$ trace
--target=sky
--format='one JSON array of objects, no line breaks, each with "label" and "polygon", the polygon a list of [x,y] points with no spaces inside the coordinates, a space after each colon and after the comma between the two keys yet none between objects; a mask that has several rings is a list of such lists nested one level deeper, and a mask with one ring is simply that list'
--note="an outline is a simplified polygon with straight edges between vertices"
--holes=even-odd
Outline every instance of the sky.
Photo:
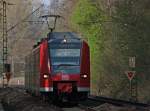
[{"label": "sky", "polygon": [[46,5],[50,5],[50,4],[52,0],[43,0],[43,3]]}]

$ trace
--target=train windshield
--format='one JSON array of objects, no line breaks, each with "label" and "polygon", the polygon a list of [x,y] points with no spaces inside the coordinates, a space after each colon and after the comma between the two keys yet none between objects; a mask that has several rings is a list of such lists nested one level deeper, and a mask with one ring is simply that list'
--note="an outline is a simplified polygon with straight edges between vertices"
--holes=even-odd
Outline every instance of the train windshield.
[{"label": "train windshield", "polygon": [[50,50],[50,54],[52,69],[53,74],[59,73],[68,74],[79,74],[80,72],[80,47],[73,47],[69,46],[71,47],[67,46],[68,47],[61,46],[57,46],[53,47],[51,44]]},{"label": "train windshield", "polygon": [[51,57],[80,57],[80,49],[52,49],[50,50],[51,52]]}]

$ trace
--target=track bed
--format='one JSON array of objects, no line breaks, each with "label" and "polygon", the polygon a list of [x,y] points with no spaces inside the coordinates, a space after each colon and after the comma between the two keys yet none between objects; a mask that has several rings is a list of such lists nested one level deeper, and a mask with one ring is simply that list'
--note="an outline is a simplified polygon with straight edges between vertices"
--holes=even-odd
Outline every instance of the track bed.
[{"label": "track bed", "polygon": [[110,104],[110,103],[105,102],[105,103],[100,101],[96,101],[88,99],[88,100],[83,102],[79,102],[79,104],[75,106],[76,105],[71,105],[67,103],[59,104],[60,105],[55,105],[49,102],[45,102],[39,97],[34,97],[25,92],[23,88],[6,88],[4,89],[0,89],[0,99],[4,108],[4,111],[150,111],[148,108],[149,107],[138,107],[131,105],[119,106]]}]

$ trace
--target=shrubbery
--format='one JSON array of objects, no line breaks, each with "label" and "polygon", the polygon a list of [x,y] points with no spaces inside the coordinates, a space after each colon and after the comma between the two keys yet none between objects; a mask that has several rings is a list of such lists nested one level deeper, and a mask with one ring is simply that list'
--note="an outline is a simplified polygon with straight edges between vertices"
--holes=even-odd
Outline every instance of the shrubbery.
[{"label": "shrubbery", "polygon": [[[100,0],[95,0],[95,3],[90,0],[79,0],[77,4],[71,19],[72,26],[85,36],[88,41],[90,46],[91,52],[91,58],[92,80],[92,93],[96,93],[100,95],[110,96],[115,98],[128,99],[129,97],[129,92],[128,90],[129,86],[127,78],[124,71],[131,70],[128,66],[128,59],[131,55],[136,57],[136,68],[133,70],[136,70],[136,78],[137,76],[139,86],[138,87],[139,95],[139,99],[146,98],[142,95],[150,90],[149,88],[143,88],[144,84],[147,87],[150,79],[149,73],[150,73],[149,67],[150,65],[150,55],[149,51],[150,47],[149,43],[150,41],[150,36],[149,38],[150,33],[149,29],[150,23],[150,13],[149,15],[150,8],[148,5],[150,0],[143,0],[145,1],[137,0],[123,0],[121,1],[117,0],[113,1],[111,8],[111,13],[107,9],[107,5],[103,4],[97,4],[100,3],[104,3],[104,0],[98,1]],[[103,5],[105,8],[100,7]]]}]

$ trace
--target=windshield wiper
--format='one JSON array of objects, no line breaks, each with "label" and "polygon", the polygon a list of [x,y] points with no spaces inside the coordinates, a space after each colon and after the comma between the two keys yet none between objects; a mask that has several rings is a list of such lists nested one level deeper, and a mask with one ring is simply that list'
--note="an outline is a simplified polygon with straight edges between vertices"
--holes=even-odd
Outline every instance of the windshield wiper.
[{"label": "windshield wiper", "polygon": [[58,67],[61,66],[79,66],[76,64],[61,64],[57,65]]}]

